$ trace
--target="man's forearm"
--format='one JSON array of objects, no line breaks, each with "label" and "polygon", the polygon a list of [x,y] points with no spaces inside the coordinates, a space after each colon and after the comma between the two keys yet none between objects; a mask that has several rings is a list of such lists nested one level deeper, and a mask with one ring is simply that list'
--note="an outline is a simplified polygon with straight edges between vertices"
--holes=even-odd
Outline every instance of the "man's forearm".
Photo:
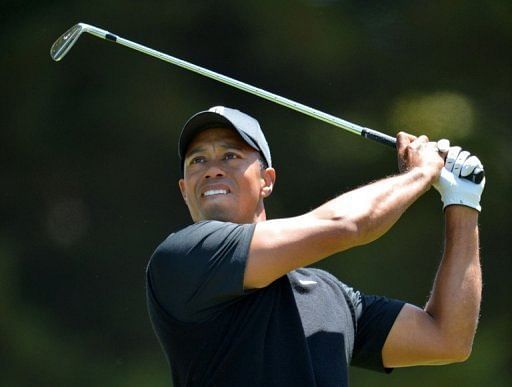
[{"label": "man's forearm", "polygon": [[[354,231],[351,245],[359,245],[371,242],[379,237],[389,230],[411,204],[430,188],[432,177],[420,168],[414,168],[408,172],[381,180],[346,193],[328,202],[310,213],[317,218],[333,222],[333,227],[336,227],[336,223],[341,222],[345,223],[344,232],[347,228],[347,224],[351,224]],[[348,242],[346,234],[343,241]]]},{"label": "man's forearm", "polygon": [[299,267],[307,266],[335,253],[370,242],[376,239],[389,230],[411,204],[430,188],[433,181],[438,178],[443,162],[437,148],[429,144],[427,137],[413,138],[405,134],[399,134],[397,138],[398,154],[401,174],[378,181],[337,197],[312,211],[298,217],[259,222],[254,231],[245,272],[244,283],[245,288],[255,288],[265,286],[281,276]]},{"label": "man's forearm", "polygon": [[425,309],[433,318],[448,343],[455,356],[458,360],[463,360],[469,356],[478,321],[481,298],[482,282],[479,255],[478,226],[478,212],[467,207],[459,206],[451,206],[446,208],[445,252],[438,270],[431,296]]},{"label": "man's forearm", "polygon": [[297,217],[272,220],[258,223],[253,234],[243,284],[247,288],[256,288],[265,286],[281,276],[296,268],[310,265],[330,255],[374,240],[387,231],[416,199],[429,188],[432,177],[418,167],[408,172],[381,180],[337,197],[308,213]]}]

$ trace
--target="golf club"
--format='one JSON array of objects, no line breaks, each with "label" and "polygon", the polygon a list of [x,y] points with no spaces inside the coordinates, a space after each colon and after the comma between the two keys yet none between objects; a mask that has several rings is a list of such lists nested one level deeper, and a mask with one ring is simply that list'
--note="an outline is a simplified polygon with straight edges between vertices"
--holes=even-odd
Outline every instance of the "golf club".
[{"label": "golf club", "polygon": [[[114,42],[186,69],[260,97],[302,113],[368,139],[376,141],[394,148],[396,148],[396,139],[393,137],[372,129],[366,128],[302,104],[229,77],[212,71],[193,64],[115,35],[107,31],[85,23],[78,23],[72,27],[63,34],[55,41],[50,50],[51,59],[59,61],[66,55],[76,42],[82,33],[85,32],[100,38]],[[483,170],[475,171],[475,173],[465,178],[477,183],[482,180],[484,175]]]}]

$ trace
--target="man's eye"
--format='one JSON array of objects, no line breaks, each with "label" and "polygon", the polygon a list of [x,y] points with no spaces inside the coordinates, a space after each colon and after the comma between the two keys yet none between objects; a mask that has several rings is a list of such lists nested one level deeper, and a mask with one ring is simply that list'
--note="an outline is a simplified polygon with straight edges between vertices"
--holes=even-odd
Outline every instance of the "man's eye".
[{"label": "man's eye", "polygon": [[190,164],[197,164],[202,163],[206,161],[206,158],[202,156],[197,156],[199,157],[194,157],[190,162]]},{"label": "man's eye", "polygon": [[227,160],[240,158],[239,157],[237,154],[233,153],[227,153],[224,155],[224,159]]}]

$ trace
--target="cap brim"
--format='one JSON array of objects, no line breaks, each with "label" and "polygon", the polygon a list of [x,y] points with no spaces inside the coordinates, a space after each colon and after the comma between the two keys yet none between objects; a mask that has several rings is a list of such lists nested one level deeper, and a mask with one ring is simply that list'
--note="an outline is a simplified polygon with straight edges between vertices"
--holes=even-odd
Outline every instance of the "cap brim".
[{"label": "cap brim", "polygon": [[179,142],[179,156],[182,161],[185,156],[188,146],[194,137],[200,132],[209,128],[212,128],[218,125],[221,127],[233,127],[232,123],[223,116],[213,112],[206,111],[195,114],[185,125],[180,135]]},{"label": "cap brim", "polygon": [[204,111],[198,113],[189,119],[183,128],[179,140],[179,155],[183,166],[183,161],[190,143],[195,136],[200,132],[204,130],[217,127],[234,129],[243,139],[247,143],[256,150],[260,151],[254,140],[249,136],[238,128],[228,119],[224,116],[211,111]]}]

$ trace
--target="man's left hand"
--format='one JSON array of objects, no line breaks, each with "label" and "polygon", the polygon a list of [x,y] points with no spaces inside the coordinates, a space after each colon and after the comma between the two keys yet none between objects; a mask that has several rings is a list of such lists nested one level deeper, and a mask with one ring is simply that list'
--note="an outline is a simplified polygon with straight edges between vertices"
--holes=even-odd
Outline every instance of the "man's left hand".
[{"label": "man's left hand", "polygon": [[481,211],[480,200],[485,184],[485,176],[480,183],[475,183],[463,178],[472,174],[476,171],[483,170],[483,165],[477,157],[457,146],[453,146],[448,149],[446,157],[445,165],[438,180],[433,185],[441,195],[443,203],[443,209],[451,205],[462,205],[473,208],[480,212]]}]

